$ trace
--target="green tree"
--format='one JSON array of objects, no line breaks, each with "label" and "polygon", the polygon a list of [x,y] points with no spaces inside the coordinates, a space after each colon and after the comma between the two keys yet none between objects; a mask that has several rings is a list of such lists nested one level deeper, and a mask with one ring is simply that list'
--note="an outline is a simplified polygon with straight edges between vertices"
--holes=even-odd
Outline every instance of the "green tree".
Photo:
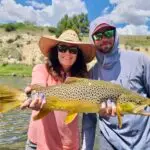
[{"label": "green tree", "polygon": [[64,30],[71,29],[75,30],[79,35],[79,33],[82,34],[87,34],[89,31],[89,27],[88,29],[89,23],[88,19],[87,14],[81,13],[83,14],[77,15],[75,15],[71,17],[68,17],[68,15],[66,15],[58,22],[57,27],[56,36],[58,37]]}]

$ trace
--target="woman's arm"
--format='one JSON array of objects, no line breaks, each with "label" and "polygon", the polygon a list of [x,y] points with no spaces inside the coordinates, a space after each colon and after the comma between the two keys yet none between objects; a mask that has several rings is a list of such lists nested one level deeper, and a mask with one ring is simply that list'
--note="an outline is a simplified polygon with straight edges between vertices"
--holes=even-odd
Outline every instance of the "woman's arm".
[{"label": "woman's arm", "polygon": [[[43,86],[46,86],[47,84],[48,73],[44,64],[38,64],[40,65],[36,65],[33,69],[32,74],[32,78],[31,85],[36,84]],[[30,97],[26,100],[24,102],[21,106],[21,109],[30,108],[34,110],[40,110],[45,102],[46,102],[45,99],[42,94],[38,95],[40,94],[35,94],[33,98],[31,99]],[[31,86],[27,86],[25,89],[25,93],[29,93],[31,90]]]}]

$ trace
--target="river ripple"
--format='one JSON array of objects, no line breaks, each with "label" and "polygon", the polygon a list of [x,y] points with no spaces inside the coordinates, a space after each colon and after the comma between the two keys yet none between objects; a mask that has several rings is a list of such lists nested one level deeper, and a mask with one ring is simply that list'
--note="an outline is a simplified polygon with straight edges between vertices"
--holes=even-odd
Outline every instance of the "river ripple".
[{"label": "river ripple", "polygon": [[[24,150],[24,147],[27,136],[27,132],[28,126],[29,121],[31,112],[30,110],[22,111],[18,108],[18,109],[11,111],[5,114],[4,114],[2,118],[0,118],[0,150]],[[0,77],[0,83],[3,84],[8,85],[13,87],[18,88],[23,90],[30,82],[30,78],[24,77],[26,78],[14,77]]]}]

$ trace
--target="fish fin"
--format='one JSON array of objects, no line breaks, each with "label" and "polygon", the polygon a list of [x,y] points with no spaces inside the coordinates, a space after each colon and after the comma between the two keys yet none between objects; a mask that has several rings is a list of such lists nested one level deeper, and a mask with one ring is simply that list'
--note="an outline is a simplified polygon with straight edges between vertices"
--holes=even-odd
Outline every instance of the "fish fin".
[{"label": "fish fin", "polygon": [[137,107],[133,110],[134,115],[135,114],[137,114],[146,116],[150,116],[150,112],[144,112],[144,108],[148,105],[142,105]]},{"label": "fish fin", "polygon": [[34,116],[33,115],[33,120],[38,120],[42,118],[48,114],[51,110],[46,107],[46,105],[44,105],[38,113]]},{"label": "fish fin", "polygon": [[142,112],[139,114],[146,116],[150,116],[150,112]]},{"label": "fish fin", "polygon": [[116,110],[118,121],[119,128],[123,127],[122,126],[122,119],[121,112],[121,108],[119,104],[120,103],[117,103]]},{"label": "fish fin", "polygon": [[68,84],[82,80],[80,78],[72,77],[67,77],[67,78],[64,83],[67,84]]},{"label": "fish fin", "polygon": [[65,124],[69,124],[70,123],[76,118],[77,114],[78,113],[68,113],[67,117],[65,119]]},{"label": "fish fin", "polygon": [[144,110],[144,108],[147,106],[145,105],[141,105],[133,109],[133,113],[137,114]]},{"label": "fish fin", "polygon": [[34,117],[33,115],[33,120],[38,120],[42,118],[47,115],[47,114],[53,110],[54,110],[55,106],[59,105],[59,103],[58,98],[54,96],[51,96],[46,98],[47,99],[46,102],[40,110]]}]

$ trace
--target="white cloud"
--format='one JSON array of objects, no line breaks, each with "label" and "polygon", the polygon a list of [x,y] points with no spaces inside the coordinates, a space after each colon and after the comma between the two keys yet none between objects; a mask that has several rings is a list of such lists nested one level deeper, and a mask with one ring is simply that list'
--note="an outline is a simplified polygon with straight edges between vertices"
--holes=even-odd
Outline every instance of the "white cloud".
[{"label": "white cloud", "polygon": [[126,23],[137,25],[141,25],[146,23],[146,22],[150,16],[150,1],[144,0],[110,0],[111,5],[112,4],[114,4],[116,5],[113,10],[110,14],[112,17],[114,21],[114,22],[119,23],[123,22]]},{"label": "white cloud", "polygon": [[26,3],[32,6],[34,7],[32,8],[38,9],[42,9],[46,7],[46,5],[42,3],[39,3],[33,0],[28,0]]},{"label": "white cloud", "polygon": [[150,34],[150,33],[148,30],[147,22],[150,21],[150,0],[109,0],[110,2],[114,7],[114,8],[109,14],[105,14],[105,16],[109,16],[109,18],[111,18],[115,24],[124,23],[128,25],[123,28],[118,30],[122,33],[125,34]]},{"label": "white cloud", "polygon": [[[87,13],[86,7],[84,2],[80,0],[63,0],[63,2],[60,0],[54,0],[52,1],[52,5],[44,6],[44,4],[36,3],[38,2],[34,1],[31,4],[31,6],[24,6],[20,4],[18,4],[13,0],[1,0],[0,3],[0,22],[4,23],[7,22],[20,22],[29,21],[35,23],[39,25],[56,25],[59,20],[66,14],[67,14],[70,16],[75,15],[73,14],[78,14],[83,13],[81,12]],[[34,9],[36,8],[40,8],[40,10],[38,9]]]},{"label": "white cloud", "polygon": [[107,7],[103,10],[102,14],[108,14],[109,12],[110,7],[109,6]]},{"label": "white cloud", "polygon": [[123,28],[118,28],[117,30],[120,35],[138,35],[136,34],[141,35],[150,35],[150,31],[148,31],[148,26],[144,25],[138,25],[140,26],[130,25],[132,24],[128,25]]}]

